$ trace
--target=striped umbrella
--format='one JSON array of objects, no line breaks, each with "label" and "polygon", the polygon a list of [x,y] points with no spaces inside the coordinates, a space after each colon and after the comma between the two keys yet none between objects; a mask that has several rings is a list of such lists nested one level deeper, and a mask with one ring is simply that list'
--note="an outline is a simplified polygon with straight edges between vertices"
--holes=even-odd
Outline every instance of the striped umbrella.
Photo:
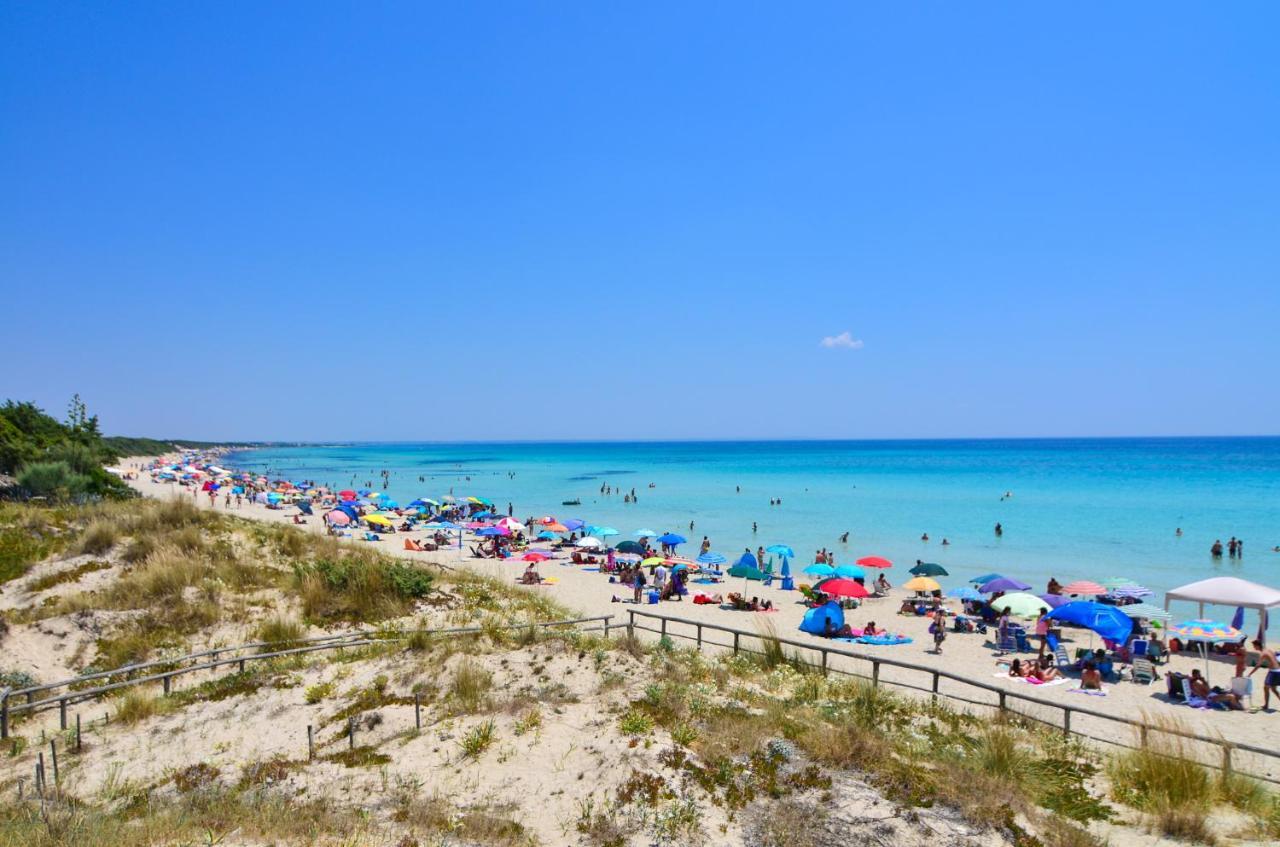
[{"label": "striped umbrella", "polygon": [[1154,595],[1152,590],[1137,584],[1130,585],[1113,588],[1108,591],[1109,596],[1115,598],[1139,598]]},{"label": "striped umbrella", "polygon": [[1116,576],[1112,576],[1099,581],[1100,584],[1109,589],[1114,589],[1137,584],[1135,581],[1127,577]]},{"label": "striped umbrella", "polygon": [[1093,596],[1105,594],[1108,590],[1098,583],[1087,580],[1078,580],[1064,586],[1061,590],[1063,594]]},{"label": "striped umbrella", "polygon": [[1120,611],[1132,618],[1139,618],[1164,621],[1171,620],[1172,614],[1158,606],[1147,603],[1137,603],[1119,606]]}]

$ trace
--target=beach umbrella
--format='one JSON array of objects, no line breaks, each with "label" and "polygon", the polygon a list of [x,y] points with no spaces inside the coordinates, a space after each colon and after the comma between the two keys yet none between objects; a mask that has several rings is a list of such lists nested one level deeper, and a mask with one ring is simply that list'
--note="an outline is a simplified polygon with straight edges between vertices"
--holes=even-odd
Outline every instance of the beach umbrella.
[{"label": "beach umbrella", "polygon": [[1166,631],[1186,642],[1199,644],[1205,665],[1205,676],[1207,682],[1209,674],[1209,666],[1207,656],[1208,644],[1240,640],[1244,638],[1244,633],[1237,629],[1224,623],[1205,619],[1196,619],[1169,626]]},{"label": "beach umbrella", "polygon": [[975,601],[983,599],[982,595],[975,589],[969,586],[964,586],[947,591],[947,596],[965,601]]},{"label": "beach umbrella", "polygon": [[544,525],[548,525],[557,521],[553,516],[547,515],[538,519],[538,522]]},{"label": "beach umbrella", "polygon": [[390,510],[399,508],[399,504],[393,500],[380,500],[380,508]]},{"label": "beach umbrella", "polygon": [[1023,618],[1036,618],[1039,614],[1041,609],[1048,609],[1050,605],[1046,603],[1039,597],[1023,592],[1013,592],[1004,595],[992,602],[992,608],[998,611],[1008,608],[1012,616]]},{"label": "beach umbrella", "polygon": [[1058,594],[1049,594],[1036,595],[1043,601],[1049,609],[1054,609],[1071,601],[1068,597]]},{"label": "beach umbrella", "polygon": [[1172,616],[1167,610],[1152,604],[1142,602],[1134,604],[1129,604],[1117,607],[1122,612],[1131,618],[1166,621],[1171,620]]},{"label": "beach umbrella", "polygon": [[305,501],[300,501],[295,504],[302,514],[307,515],[313,515],[311,504]]},{"label": "beach umbrella", "polygon": [[1105,594],[1108,590],[1098,583],[1087,580],[1077,580],[1062,587],[1061,593],[1068,595],[1072,595],[1095,596]]},{"label": "beach umbrella", "polygon": [[938,576],[948,576],[949,574],[942,566],[934,563],[927,563],[921,562],[909,570],[910,573],[917,576],[931,577]]},{"label": "beach umbrella", "polygon": [[882,569],[892,568],[893,563],[886,558],[878,556],[868,556],[857,560],[856,563],[861,566]]},{"label": "beach umbrella", "polygon": [[346,514],[353,521],[358,520],[360,516],[355,507],[347,503],[344,503],[337,506],[336,508]]},{"label": "beach umbrella", "polygon": [[1030,586],[1015,579],[1005,577],[1001,577],[979,586],[979,590],[985,594],[989,594],[997,592],[1026,591],[1030,589]]},{"label": "beach umbrella", "polygon": [[493,517],[495,513],[488,510],[475,513],[472,516],[473,518],[482,520],[487,519]]},{"label": "beach umbrella", "polygon": [[537,562],[541,562],[551,559],[552,557],[540,551],[528,551],[521,556],[522,561]]},{"label": "beach umbrella", "polygon": [[638,538],[643,538],[654,537],[659,534],[650,529],[639,529],[634,532],[633,535]]},{"label": "beach umbrella", "polygon": [[618,530],[607,526],[605,527],[593,527],[590,534],[603,538],[619,535]]},{"label": "beach umbrella", "polygon": [[645,553],[645,548],[637,542],[629,540],[618,543],[615,548],[617,552],[625,553],[640,554]]},{"label": "beach umbrella", "polygon": [[1141,598],[1155,594],[1152,590],[1137,584],[1132,584],[1109,589],[1108,596],[1119,599]]},{"label": "beach umbrella", "polygon": [[990,573],[969,580],[969,583],[980,586],[992,581],[1003,578],[1002,574],[994,573]]},{"label": "beach umbrella", "polygon": [[1133,621],[1116,607],[1091,601],[1072,601],[1051,611],[1048,618],[1078,625],[1089,629],[1105,639],[1118,643],[1124,643],[1132,633]]},{"label": "beach umbrella", "polygon": [[364,520],[371,525],[384,526],[391,526],[392,522],[387,518],[381,515],[374,514],[365,516]]},{"label": "beach umbrella", "polygon": [[463,527],[451,521],[446,520],[427,524],[426,527],[430,529],[449,530],[461,530]]},{"label": "beach umbrella", "polygon": [[543,540],[554,540],[557,538],[556,534],[548,530],[544,530],[537,534],[537,538]]},{"label": "beach umbrella", "polygon": [[865,598],[871,595],[861,584],[849,579],[839,577],[826,580],[816,585],[814,590],[832,596],[858,598]]},{"label": "beach umbrella", "polygon": [[599,539],[592,537],[588,537],[584,536],[576,541],[576,546],[587,549],[599,549],[603,544]]},{"label": "beach umbrella", "polygon": [[667,533],[658,537],[657,540],[660,543],[673,546],[686,543],[687,539],[685,537],[672,533]]},{"label": "beach umbrella", "polygon": [[927,576],[917,576],[903,584],[902,587],[906,590],[922,592],[931,592],[940,590],[941,586],[937,581]]},{"label": "beach umbrella", "polygon": [[558,533],[567,532],[568,528],[564,525],[558,522],[553,522],[553,523],[546,525],[546,529]]},{"label": "beach umbrella", "polygon": [[641,563],[643,566],[654,567],[665,562],[665,558],[658,556],[652,556],[642,560]]},{"label": "beach umbrella", "polygon": [[475,534],[480,537],[506,536],[510,535],[510,531],[502,527],[494,526],[488,526],[477,530]]},{"label": "beach umbrella", "polygon": [[794,558],[795,554],[792,548],[784,544],[775,544],[765,548],[767,552],[787,558]]},{"label": "beach umbrella", "polygon": [[820,563],[815,563],[805,568],[802,572],[809,575],[823,578],[835,576],[837,574],[836,569],[829,565]]},{"label": "beach umbrella", "polygon": [[586,525],[585,522],[579,519],[574,519],[567,519],[562,522],[568,531],[576,531],[583,528]]},{"label": "beach umbrella", "polygon": [[[496,522],[497,526],[502,527],[514,532],[518,530],[522,531],[525,528],[523,524],[511,517],[506,517]],[[538,537],[542,537],[541,533]]]},{"label": "beach umbrella", "polygon": [[862,569],[853,565],[839,565],[834,567],[834,575],[841,577],[855,579],[866,579],[866,572]]},{"label": "beach umbrella", "polygon": [[329,523],[336,526],[346,526],[350,524],[351,518],[344,512],[335,509],[329,512],[325,516],[325,520]]},{"label": "beach umbrella", "polygon": [[727,562],[726,557],[713,551],[709,551],[699,555],[696,560],[699,564],[715,565],[719,565]]},{"label": "beach umbrella", "polygon": [[727,571],[727,575],[731,577],[740,577],[744,579],[744,590],[745,590],[745,580],[763,581],[769,576],[753,565],[744,563],[740,562],[732,567]]},{"label": "beach umbrella", "polygon": [[360,489],[356,492],[359,496],[363,497],[367,497],[373,493],[370,489],[364,488],[365,489]]},{"label": "beach umbrella", "polygon": [[413,499],[415,500],[410,501],[408,505],[414,507],[427,505],[426,501],[420,498]]}]

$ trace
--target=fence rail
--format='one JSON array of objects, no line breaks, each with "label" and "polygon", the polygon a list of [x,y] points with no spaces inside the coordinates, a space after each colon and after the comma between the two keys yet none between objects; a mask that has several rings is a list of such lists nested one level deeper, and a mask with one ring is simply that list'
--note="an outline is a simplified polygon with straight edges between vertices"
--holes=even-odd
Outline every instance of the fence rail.
[{"label": "fence rail", "polygon": [[[1218,751],[1218,760],[1200,762],[1209,767],[1226,772],[1236,771],[1273,784],[1280,784],[1280,750],[1207,736],[1170,726],[1153,726],[1143,721],[1027,695],[932,666],[817,643],[807,642],[641,610],[629,610],[628,632],[644,631],[666,637],[695,641],[699,650],[706,646],[730,650],[735,654],[764,652],[743,646],[743,639],[768,640],[821,656],[818,665],[823,674],[835,673],[869,679],[873,685],[895,686],[946,699],[1017,715],[1075,736],[1128,749],[1137,749],[1146,745],[1150,734],[1158,733],[1205,745]],[[1073,724],[1073,716],[1129,727],[1140,740],[1138,744],[1128,744],[1116,735],[1092,734]],[[924,685],[901,679],[888,679],[882,673],[882,667],[927,675],[928,684]],[[1010,701],[1061,711],[1060,719],[1055,721],[1011,706]],[[832,665],[832,657],[870,664],[870,674]],[[1242,761],[1238,753],[1261,758],[1267,767],[1260,769]],[[724,633],[732,636],[732,642],[707,640],[703,632]],[[984,691],[995,698],[977,699],[966,695]],[[939,692],[942,681],[950,682],[951,691]],[[656,621],[657,626],[638,623],[637,619]],[[677,631],[676,626],[692,628],[693,633]]]},{"label": "fence rail", "polygon": [[[250,652],[273,646],[272,642],[256,642],[207,650],[178,657],[135,664],[64,680],[18,689],[0,689],[0,739],[8,739],[11,715],[33,713],[56,706],[60,709],[60,728],[67,729],[67,706],[71,703],[90,700],[119,689],[160,681],[168,695],[173,679],[179,676],[236,664],[242,673],[247,663],[326,650],[365,646],[391,641],[404,640],[413,635],[456,636],[482,633],[495,627],[459,627],[454,628],[387,631],[365,630],[335,635],[320,636],[290,641],[303,646],[265,652]],[[613,615],[553,621],[502,625],[496,629],[519,630],[534,627],[544,629],[592,624],[601,624],[581,631],[603,630],[605,636],[609,636]],[[122,676],[126,679],[87,688],[80,687],[86,682]],[[135,676],[138,672],[159,668],[163,670],[141,676]],[[26,697],[25,703],[11,703],[17,697]],[[58,692],[37,700],[36,695]]]}]

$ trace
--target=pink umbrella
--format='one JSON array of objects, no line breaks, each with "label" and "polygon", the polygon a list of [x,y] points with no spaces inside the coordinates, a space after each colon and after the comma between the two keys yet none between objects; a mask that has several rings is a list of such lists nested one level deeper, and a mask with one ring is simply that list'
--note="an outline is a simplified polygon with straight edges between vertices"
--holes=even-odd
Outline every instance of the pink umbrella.
[{"label": "pink umbrella", "polygon": [[325,519],[328,523],[338,526],[345,526],[350,524],[350,517],[346,513],[339,510],[334,510],[326,514]]},{"label": "pink umbrella", "polygon": [[1107,589],[1095,582],[1087,580],[1079,580],[1062,587],[1062,593],[1068,595],[1101,595],[1106,593]]},{"label": "pink umbrella", "polygon": [[512,531],[523,530],[524,526],[518,521],[510,517],[506,517],[497,522],[497,525]]}]

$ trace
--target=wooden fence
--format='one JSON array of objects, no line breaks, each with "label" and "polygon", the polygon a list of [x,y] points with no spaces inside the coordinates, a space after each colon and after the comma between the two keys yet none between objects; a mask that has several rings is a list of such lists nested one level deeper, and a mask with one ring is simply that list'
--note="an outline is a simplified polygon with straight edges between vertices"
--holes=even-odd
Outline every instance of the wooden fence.
[{"label": "wooden fence", "polygon": [[[1081,706],[1035,697],[932,666],[839,647],[820,641],[802,641],[646,611],[629,610],[628,633],[649,632],[663,637],[693,640],[700,651],[705,647],[762,655],[764,642],[776,639],[777,643],[806,652],[813,660],[800,656],[825,674],[834,673],[866,678],[875,686],[892,686],[1025,718],[1090,741],[1132,749],[1146,746],[1151,734],[1173,735],[1193,748],[1187,752],[1209,768],[1240,773],[1271,783],[1280,784],[1280,749],[1262,747],[1199,734],[1168,725],[1158,725]],[[709,640],[706,633],[721,633],[731,636],[731,640]],[[1122,727],[1136,742],[1125,743]]]},{"label": "wooden fence", "polygon": [[[290,642],[301,646],[284,649],[261,651],[274,645],[268,641],[212,649],[178,657],[142,663],[20,689],[0,688],[0,740],[9,738],[11,716],[20,713],[33,713],[57,706],[60,713],[60,729],[68,729],[68,705],[94,699],[111,692],[136,685],[161,681],[166,695],[170,693],[172,680],[183,675],[234,665],[242,673],[247,663],[312,652],[365,646],[388,641],[404,640],[417,633],[442,638],[486,632],[483,626],[439,629],[387,631],[366,630],[336,635],[321,636]],[[606,637],[610,634],[612,615],[556,621],[505,625],[497,629],[517,630],[535,627],[543,629],[598,624],[578,631],[603,630]],[[103,684],[85,687],[90,682],[106,680]],[[23,697],[26,702],[12,702]]]}]

